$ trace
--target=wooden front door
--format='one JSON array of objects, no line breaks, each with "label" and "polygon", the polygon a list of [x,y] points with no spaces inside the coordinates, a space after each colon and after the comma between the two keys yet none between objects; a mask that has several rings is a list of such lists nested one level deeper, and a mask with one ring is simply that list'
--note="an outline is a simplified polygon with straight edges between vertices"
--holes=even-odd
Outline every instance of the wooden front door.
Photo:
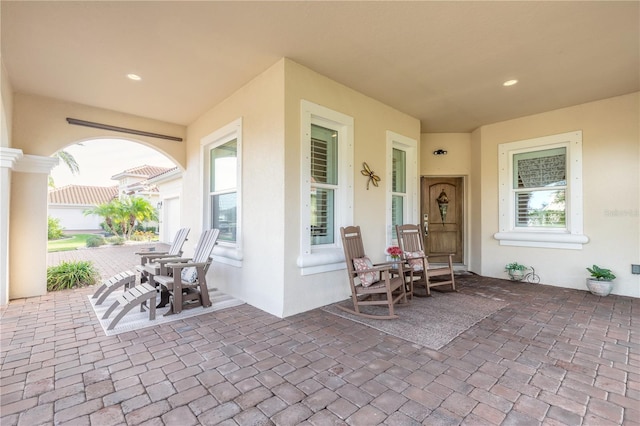
[{"label": "wooden front door", "polygon": [[463,263],[464,256],[463,237],[463,196],[464,190],[462,177],[421,177],[421,211],[422,225],[425,231],[424,244],[426,255],[434,257],[433,262],[437,263],[442,261],[435,256],[454,253],[453,262],[458,263]]}]

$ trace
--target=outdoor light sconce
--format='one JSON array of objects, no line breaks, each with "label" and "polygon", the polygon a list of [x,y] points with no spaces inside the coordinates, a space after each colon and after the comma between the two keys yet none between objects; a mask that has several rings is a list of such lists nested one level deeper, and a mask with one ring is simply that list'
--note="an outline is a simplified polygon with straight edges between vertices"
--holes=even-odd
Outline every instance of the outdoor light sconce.
[{"label": "outdoor light sconce", "polygon": [[163,204],[162,200],[161,202],[160,200],[157,204],[157,206],[156,206],[158,210],[162,208]]},{"label": "outdoor light sconce", "polygon": [[446,155],[447,153],[447,151],[442,149],[438,149],[438,150],[433,151],[433,155],[439,156],[440,155]]}]

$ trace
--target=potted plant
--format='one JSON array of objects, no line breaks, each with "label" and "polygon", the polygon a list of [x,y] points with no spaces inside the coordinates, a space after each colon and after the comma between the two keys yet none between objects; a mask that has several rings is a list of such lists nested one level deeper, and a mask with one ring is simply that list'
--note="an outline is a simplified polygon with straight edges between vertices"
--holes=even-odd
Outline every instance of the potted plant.
[{"label": "potted plant", "polygon": [[505,270],[508,274],[511,280],[520,281],[524,278],[525,272],[528,268],[528,267],[517,262],[511,262],[505,266]]},{"label": "potted plant", "polygon": [[589,272],[591,276],[586,281],[587,287],[592,294],[599,296],[605,296],[609,295],[613,287],[613,281],[616,277],[611,271],[610,269],[601,268],[594,264],[591,268],[586,268]]}]

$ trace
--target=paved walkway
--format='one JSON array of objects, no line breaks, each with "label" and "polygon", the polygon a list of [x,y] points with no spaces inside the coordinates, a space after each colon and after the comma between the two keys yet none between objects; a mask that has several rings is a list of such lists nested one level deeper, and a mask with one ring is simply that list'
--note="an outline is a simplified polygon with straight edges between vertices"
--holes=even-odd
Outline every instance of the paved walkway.
[{"label": "paved walkway", "polygon": [[[248,305],[135,332],[105,337],[87,301],[91,288],[58,292],[35,298],[13,301],[1,310],[1,425],[71,424],[76,425],[288,425],[420,425],[640,425],[640,299],[615,296],[599,298],[586,292],[470,276],[457,280],[461,293],[506,300],[510,305],[475,325],[437,352],[318,310],[281,320]],[[134,258],[127,247],[91,251],[103,260],[121,254],[128,268]],[[116,268],[115,260],[106,260],[107,267]]]}]

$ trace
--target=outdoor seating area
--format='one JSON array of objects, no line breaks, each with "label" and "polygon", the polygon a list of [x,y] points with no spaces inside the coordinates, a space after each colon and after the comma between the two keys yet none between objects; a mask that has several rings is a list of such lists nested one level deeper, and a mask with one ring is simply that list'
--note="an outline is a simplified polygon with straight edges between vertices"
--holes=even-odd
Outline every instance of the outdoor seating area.
[{"label": "outdoor seating area", "polygon": [[[1,424],[6,425],[46,423],[73,424],[261,424],[367,424],[372,420],[388,424],[461,424],[488,425],[561,424],[634,425],[640,418],[640,339],[637,333],[640,305],[638,299],[618,296],[597,297],[585,291],[467,275],[456,275],[457,296],[471,296],[487,301],[501,300],[506,306],[479,322],[436,351],[318,309],[281,320],[247,304],[115,336],[105,336],[88,301],[95,288],[57,292],[41,297],[13,301],[2,309]],[[103,277],[130,266],[134,248],[116,247],[87,251],[103,262]],[[65,258],[60,252],[51,257],[50,262]]]}]

